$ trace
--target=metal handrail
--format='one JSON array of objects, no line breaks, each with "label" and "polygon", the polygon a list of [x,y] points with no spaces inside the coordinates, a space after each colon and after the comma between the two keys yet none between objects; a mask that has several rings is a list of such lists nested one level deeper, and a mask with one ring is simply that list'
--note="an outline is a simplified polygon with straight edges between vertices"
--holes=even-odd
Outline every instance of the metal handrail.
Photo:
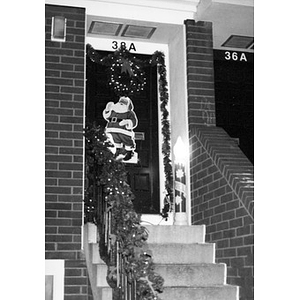
[{"label": "metal handrail", "polygon": [[104,249],[105,253],[100,251],[101,256],[106,256],[107,260],[111,266],[115,264],[116,282],[116,287],[118,288],[119,298],[121,300],[137,300],[136,289],[136,280],[131,270],[127,270],[125,266],[128,261],[125,255],[120,252],[120,242],[111,237],[113,237],[111,219],[112,221],[112,211],[104,197],[103,192],[103,185],[98,190],[97,196],[98,202],[97,209],[98,221],[98,229],[100,238],[104,239]]}]

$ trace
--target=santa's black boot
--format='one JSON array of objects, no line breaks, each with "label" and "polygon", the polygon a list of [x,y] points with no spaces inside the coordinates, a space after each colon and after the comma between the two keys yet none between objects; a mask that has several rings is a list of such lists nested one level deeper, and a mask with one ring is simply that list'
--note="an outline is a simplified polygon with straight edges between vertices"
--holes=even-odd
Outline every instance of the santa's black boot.
[{"label": "santa's black boot", "polygon": [[118,148],[117,147],[116,152],[114,156],[114,157],[117,161],[120,157],[120,153],[121,154],[120,148]]},{"label": "santa's black boot", "polygon": [[115,155],[115,159],[118,160],[123,160],[126,155],[127,151],[123,148],[118,148]]},{"label": "santa's black boot", "polygon": [[125,161],[127,161],[131,159],[134,154],[134,153],[131,149],[130,151],[126,151],[125,157],[122,159]]}]

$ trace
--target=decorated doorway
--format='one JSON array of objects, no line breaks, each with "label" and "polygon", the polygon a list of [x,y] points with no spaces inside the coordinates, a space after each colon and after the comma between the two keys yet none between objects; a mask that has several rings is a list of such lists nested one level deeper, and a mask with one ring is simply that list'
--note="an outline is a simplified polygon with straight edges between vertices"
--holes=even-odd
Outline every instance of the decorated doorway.
[{"label": "decorated doorway", "polygon": [[[160,214],[161,210],[160,204],[159,139],[159,109],[158,80],[157,62],[150,63],[153,56],[147,55],[135,54],[134,56],[121,49],[115,52],[101,51],[96,51],[89,45],[87,49],[86,70],[86,124],[95,124],[104,127],[116,127],[110,122],[116,122],[120,124],[121,119],[111,114],[111,107],[122,102],[131,101],[131,105],[129,109],[135,116],[136,120],[130,123],[133,132],[133,144],[127,145],[125,141],[117,140],[112,135],[112,141],[115,142],[116,148],[115,158],[120,159],[124,162],[127,173],[127,180],[135,197],[134,202],[134,207],[138,213],[147,214]],[[120,130],[119,127],[110,130],[119,134]],[[168,165],[168,160],[164,165]],[[128,152],[132,153],[128,156]]]}]

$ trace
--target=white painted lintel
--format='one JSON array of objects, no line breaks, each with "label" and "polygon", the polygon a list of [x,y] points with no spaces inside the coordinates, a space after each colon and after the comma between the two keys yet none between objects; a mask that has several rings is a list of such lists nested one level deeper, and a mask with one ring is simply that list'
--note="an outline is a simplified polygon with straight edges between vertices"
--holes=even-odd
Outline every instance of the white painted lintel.
[{"label": "white painted lintel", "polygon": [[[86,9],[86,15],[96,15],[106,17],[127,19],[173,24],[183,24],[183,21],[187,19],[194,19],[195,15],[197,12],[197,1],[175,1],[177,0],[170,1],[133,1],[135,0],[126,1],[88,0],[46,0],[46,4],[76,7],[81,7]],[[183,3],[193,3],[193,5],[189,4],[180,4]],[[172,4],[174,5],[167,5],[168,2]],[[160,4],[158,3],[163,3],[164,5]]]}]

